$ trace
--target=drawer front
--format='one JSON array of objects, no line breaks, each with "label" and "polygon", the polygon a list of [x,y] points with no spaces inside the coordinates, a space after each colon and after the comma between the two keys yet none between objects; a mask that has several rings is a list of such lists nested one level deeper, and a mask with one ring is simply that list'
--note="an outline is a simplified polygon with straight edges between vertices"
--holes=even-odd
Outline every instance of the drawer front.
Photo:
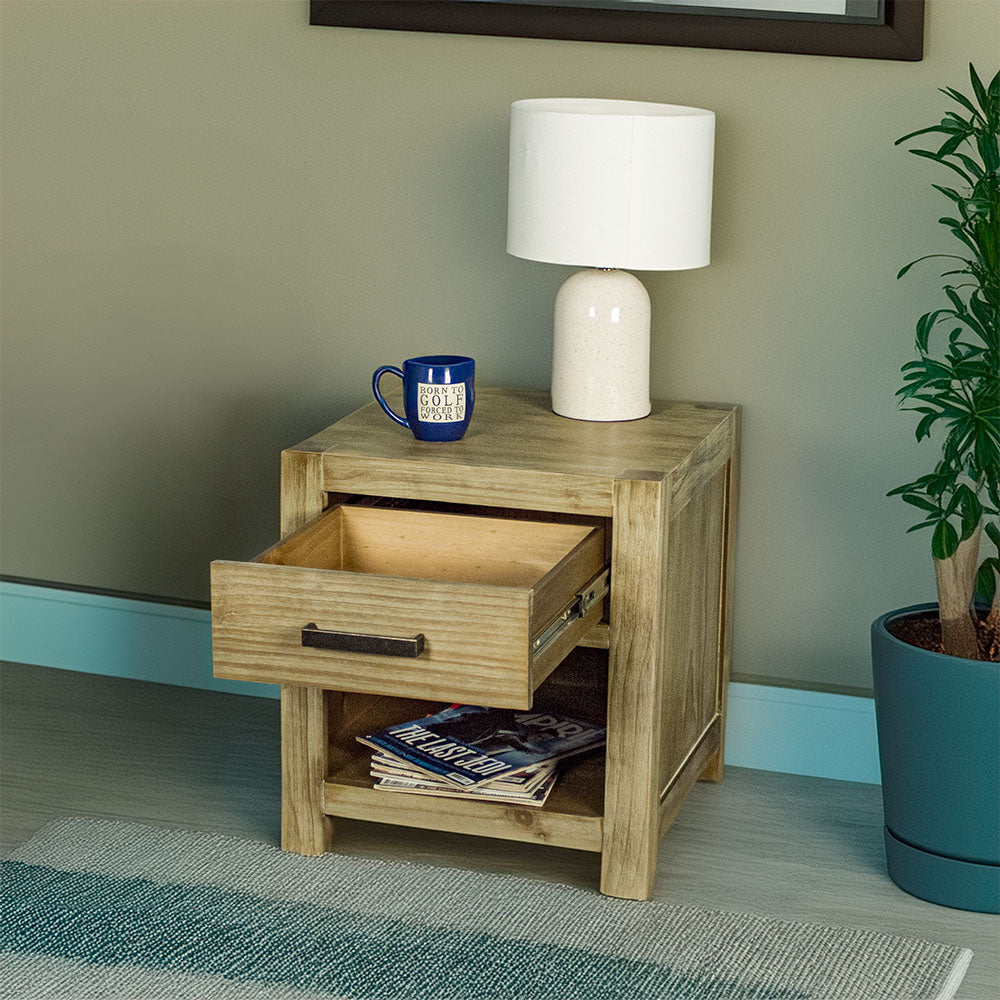
[{"label": "drawer front", "polygon": [[[530,644],[528,632],[530,592],[516,588],[440,583],[257,563],[217,562],[212,564],[213,656],[216,676],[234,679],[324,686],[332,689],[516,707],[530,707]],[[312,648],[302,644],[303,628],[314,623],[317,629],[406,638],[424,634],[423,649],[417,657]]]},{"label": "drawer front", "polygon": [[335,507],[249,563],[221,561],[212,563],[213,661],[216,676],[242,680],[317,686],[337,690],[516,708],[531,708],[533,690],[600,618],[601,602],[575,602],[579,591],[593,598],[604,562],[604,534],[600,528],[423,512]]}]

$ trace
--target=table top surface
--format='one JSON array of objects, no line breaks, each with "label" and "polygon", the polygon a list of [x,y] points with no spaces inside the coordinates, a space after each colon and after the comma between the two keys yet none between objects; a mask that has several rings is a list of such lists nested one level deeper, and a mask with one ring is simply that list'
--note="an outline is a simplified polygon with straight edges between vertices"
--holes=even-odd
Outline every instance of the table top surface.
[{"label": "table top surface", "polygon": [[[663,477],[702,451],[731,446],[740,407],[728,404],[676,402],[654,402],[650,416],[636,421],[594,422],[568,419],[552,412],[548,392],[485,386],[477,387],[473,415],[466,436],[455,442],[419,442],[406,429],[389,420],[374,401],[328,427],[289,451],[323,452],[326,459],[364,460],[503,469],[519,474],[534,472],[598,479]],[[389,398],[393,406],[401,413],[401,395]]]}]

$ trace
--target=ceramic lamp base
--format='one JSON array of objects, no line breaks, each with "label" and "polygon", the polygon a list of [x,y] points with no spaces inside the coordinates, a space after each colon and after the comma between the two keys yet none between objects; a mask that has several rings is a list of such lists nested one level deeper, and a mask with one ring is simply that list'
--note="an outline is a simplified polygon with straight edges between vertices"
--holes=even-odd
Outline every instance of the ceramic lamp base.
[{"label": "ceramic lamp base", "polygon": [[646,417],[651,411],[649,388],[650,310],[649,297],[642,283],[630,273],[615,269],[588,269],[569,276],[556,296],[553,352],[552,409],[558,414],[575,419],[595,421],[626,421]]}]

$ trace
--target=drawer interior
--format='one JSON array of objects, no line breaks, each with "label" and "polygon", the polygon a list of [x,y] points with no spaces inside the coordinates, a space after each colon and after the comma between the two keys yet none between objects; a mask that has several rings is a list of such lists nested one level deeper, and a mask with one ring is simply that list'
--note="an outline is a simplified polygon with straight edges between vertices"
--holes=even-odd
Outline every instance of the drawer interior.
[{"label": "drawer interior", "polygon": [[315,521],[258,556],[257,561],[265,563],[448,582],[531,588],[564,560],[596,529],[588,525],[521,520],[375,507],[341,505],[329,509]]},{"label": "drawer interior", "polygon": [[217,561],[212,564],[213,656],[215,676],[274,683],[315,685],[334,690],[522,708],[531,707],[533,692],[600,620],[608,585],[605,521],[578,523],[378,506],[342,501],[250,562]]}]

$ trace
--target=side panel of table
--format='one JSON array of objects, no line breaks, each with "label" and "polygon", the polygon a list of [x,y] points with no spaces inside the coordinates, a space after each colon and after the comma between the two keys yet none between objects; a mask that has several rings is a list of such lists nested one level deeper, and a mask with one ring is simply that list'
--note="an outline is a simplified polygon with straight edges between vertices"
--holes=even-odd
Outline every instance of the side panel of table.
[{"label": "side panel of table", "polygon": [[725,700],[729,668],[729,587],[731,564],[735,462],[735,433],[722,449],[706,455],[702,464],[664,477],[638,472],[616,479],[614,495],[607,752],[601,890],[608,895],[642,899],[651,897],[659,841],[698,778],[722,779]]}]

